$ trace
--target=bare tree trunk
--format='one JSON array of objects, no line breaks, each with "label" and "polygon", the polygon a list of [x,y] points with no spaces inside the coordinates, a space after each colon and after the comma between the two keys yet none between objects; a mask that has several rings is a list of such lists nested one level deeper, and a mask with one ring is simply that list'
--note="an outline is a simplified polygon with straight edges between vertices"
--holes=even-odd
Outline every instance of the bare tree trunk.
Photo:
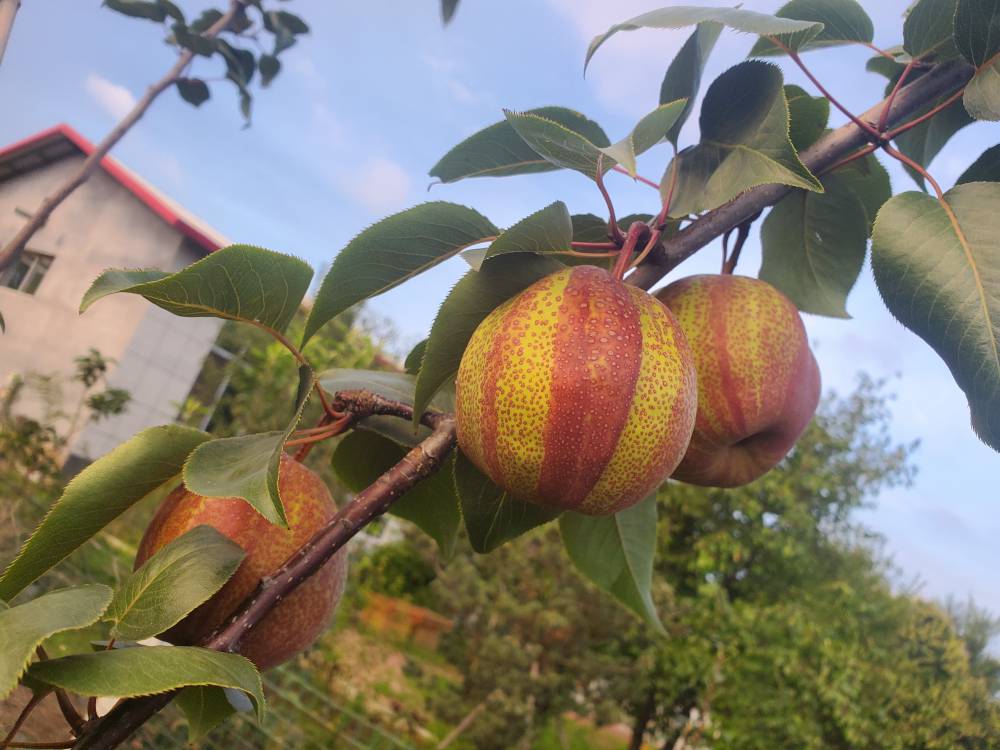
[{"label": "bare tree trunk", "polygon": [[[194,57],[194,52],[185,48],[180,54],[176,62],[166,74],[149,88],[132,109],[97,146],[85,160],[77,172],[53,193],[44,199],[41,205],[15,236],[0,252],[0,271],[13,264],[21,254],[32,237],[46,222],[56,208],[90,177],[107,154],[142,117],[158,96],[165,90],[174,84]],[[226,13],[201,36],[212,39],[226,29],[237,14],[242,13],[244,8],[244,0],[230,0],[230,6]],[[3,9],[13,4],[16,10],[17,0],[0,0],[0,55],[5,41],[3,34]],[[9,19],[13,21],[13,10]]]},{"label": "bare tree trunk", "polygon": [[647,728],[656,706],[654,693],[650,689],[645,701],[639,710],[633,723],[632,736],[627,750],[641,750]]},{"label": "bare tree trunk", "polygon": [[12,29],[16,13],[20,6],[20,0],[0,0],[0,64],[2,61],[5,51]]}]

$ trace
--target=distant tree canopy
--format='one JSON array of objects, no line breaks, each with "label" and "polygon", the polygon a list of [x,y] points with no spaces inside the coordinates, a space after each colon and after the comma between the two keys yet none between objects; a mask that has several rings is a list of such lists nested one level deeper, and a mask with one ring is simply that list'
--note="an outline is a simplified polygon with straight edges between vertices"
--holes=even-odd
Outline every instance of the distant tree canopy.
[{"label": "distant tree canopy", "polygon": [[910,446],[894,445],[887,436],[888,412],[879,385],[865,379],[847,399],[830,398],[794,451],[778,469],[742,489],[717,490],[672,483],[661,492],[654,594],[669,635],[664,639],[621,609],[607,606],[607,597],[572,571],[551,528],[540,530],[485,557],[462,548],[420,596],[458,623],[444,648],[464,676],[462,703],[443,707],[456,722],[467,709],[485,700],[488,708],[464,734],[474,748],[509,748],[529,739],[548,719],[569,710],[593,714],[601,721],[629,720],[636,728],[636,744],[644,736],[669,750],[681,736],[694,745],[700,737],[711,747],[738,750],[785,748],[986,748],[1000,736],[1000,712],[994,699],[1000,664],[984,649],[996,626],[987,614],[973,607],[952,614],[907,592],[894,594],[889,584],[890,566],[880,557],[878,536],[853,522],[851,514],[883,489],[910,481]]}]

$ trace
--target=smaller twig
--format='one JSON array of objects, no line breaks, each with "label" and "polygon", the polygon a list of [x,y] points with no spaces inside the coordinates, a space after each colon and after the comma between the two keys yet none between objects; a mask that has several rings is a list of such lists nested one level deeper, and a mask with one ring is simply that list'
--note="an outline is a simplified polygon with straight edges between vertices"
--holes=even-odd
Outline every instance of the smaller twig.
[{"label": "smaller twig", "polygon": [[613,171],[632,177],[635,180],[653,188],[659,190],[659,185],[654,181],[639,175],[633,176],[625,169],[618,165],[611,167]]},{"label": "smaller twig", "polygon": [[938,200],[944,203],[944,194],[939,184],[923,166],[891,146],[885,143],[882,147],[885,152],[910,167],[924,177],[932,186],[937,196]]},{"label": "smaller twig", "polygon": [[583,242],[573,241],[571,243],[571,247],[578,250],[589,249],[612,250],[616,250],[621,246],[614,242]]},{"label": "smaller twig", "polygon": [[874,152],[878,148],[878,144],[869,144],[861,149],[836,162],[828,167],[817,173],[817,177],[828,173],[832,172],[841,167]]},{"label": "smaller twig", "polygon": [[618,257],[613,267],[611,274],[613,278],[620,281],[623,277],[633,254],[639,242],[645,235],[649,233],[649,228],[645,223],[639,222],[635,222],[629,228],[623,246],[618,252]]},{"label": "smaller twig", "polygon": [[92,696],[88,698],[86,710],[87,714],[87,718],[91,721],[97,718],[97,696]]},{"label": "smaller twig", "polygon": [[885,134],[885,140],[889,141],[895,139],[898,135],[907,131],[929,119],[948,107],[964,95],[965,87],[962,87],[945,100],[921,116],[898,126]]},{"label": "smaller twig", "polygon": [[602,258],[617,257],[621,254],[619,250],[604,252],[580,252],[573,250],[567,250],[563,251],[555,251],[551,254],[558,255],[567,255],[572,257],[587,258]]},{"label": "smaller twig", "polygon": [[595,180],[599,190],[606,203],[609,213],[609,235],[611,239],[620,245],[624,242],[624,236],[618,226],[613,203],[605,186],[603,176],[603,153],[598,158]]},{"label": "smaller twig", "polygon": [[15,720],[9,732],[0,742],[0,750],[10,747],[18,731],[32,712],[46,696],[48,692],[42,692],[38,693],[34,693],[28,702]]},{"label": "smaller twig", "polygon": [[72,748],[76,743],[75,739],[59,740],[47,742],[11,742],[5,747],[12,748],[32,749],[43,750],[55,750],[61,748]]},{"label": "smaller twig", "polygon": [[896,63],[896,58],[892,54],[885,50],[877,46],[872,43],[868,42],[859,41],[857,43],[863,46],[867,47],[882,56]]},{"label": "smaller twig", "polygon": [[664,231],[673,199],[678,179],[677,149],[674,145],[674,162],[666,197],[663,202],[659,213],[655,218],[651,234],[644,248],[630,265],[630,270],[638,267],[658,244]]},{"label": "smaller twig", "polygon": [[758,212],[739,225],[737,228],[737,236],[732,253],[724,265],[722,270],[722,274],[733,275],[743,247],[748,237],[753,222],[762,214],[759,210]]},{"label": "smaller twig", "polygon": [[727,264],[729,252],[728,244],[731,235],[734,230],[730,229],[723,234],[722,241],[722,259],[720,273],[725,273],[725,269]]},{"label": "smaller twig", "polygon": [[[62,688],[55,688],[53,691],[56,697],[61,713],[69,726],[72,733],[76,735],[81,732],[85,724],[85,720],[79,713],[66,693]],[[48,654],[42,646],[36,647],[36,654],[40,660],[45,661],[49,659]]]},{"label": "smaller twig", "polygon": [[886,100],[886,103],[882,110],[878,123],[877,129],[880,134],[885,132],[889,114],[897,94],[904,84],[907,78],[914,67],[914,60],[911,60],[904,68]]}]

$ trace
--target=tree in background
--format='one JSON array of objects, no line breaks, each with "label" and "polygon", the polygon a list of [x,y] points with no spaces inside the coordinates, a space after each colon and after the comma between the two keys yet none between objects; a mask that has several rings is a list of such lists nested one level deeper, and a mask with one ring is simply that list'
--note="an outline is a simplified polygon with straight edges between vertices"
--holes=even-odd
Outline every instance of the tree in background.
[{"label": "tree in background", "polygon": [[634,728],[633,749],[649,736],[665,748],[707,746],[743,750],[771,748],[980,748],[1000,731],[1000,715],[992,700],[999,663],[984,651],[997,622],[971,604],[953,616],[907,592],[894,594],[890,587],[891,567],[880,558],[877,535],[852,521],[853,512],[873,501],[881,490],[909,482],[911,446],[893,445],[889,439],[887,402],[879,385],[865,378],[847,399],[830,398],[790,456],[761,481],[728,491],[671,483],[660,494],[656,599],[669,637],[662,638],[605,603],[605,595],[570,570],[551,530],[538,532],[485,557],[464,546],[419,598],[455,620],[456,628],[446,639],[446,654],[463,675],[461,702],[438,707],[453,722],[481,702],[488,707],[462,734],[476,748],[525,747],[547,723],[570,709],[610,723],[627,715]]}]

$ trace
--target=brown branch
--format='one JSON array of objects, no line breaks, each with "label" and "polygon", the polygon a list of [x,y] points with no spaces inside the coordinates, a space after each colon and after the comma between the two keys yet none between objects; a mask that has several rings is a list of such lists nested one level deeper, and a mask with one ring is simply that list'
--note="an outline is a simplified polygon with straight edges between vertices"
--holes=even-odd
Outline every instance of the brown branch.
[{"label": "brown branch", "polygon": [[[72,733],[77,737],[82,730],[85,721],[76,708],[63,688],[53,688],[59,708]],[[36,654],[40,660],[45,661],[49,659],[48,654],[42,646],[36,647]]]},{"label": "brown branch", "polygon": [[76,741],[72,739],[66,740],[56,740],[48,742],[12,742],[6,746],[10,748],[21,748],[37,750],[52,750],[60,748],[72,748]]},{"label": "brown branch", "polygon": [[[668,237],[646,261],[627,277],[626,282],[648,290],[680,263],[721,235],[737,227],[748,218],[777,202],[793,189],[789,185],[770,184],[757,187],[696,219],[678,233]],[[923,76],[904,87],[898,92],[887,120],[888,127],[900,124],[927,105],[962,88],[973,75],[974,67],[963,61],[953,61],[936,66]],[[815,174],[868,144],[868,136],[852,123],[848,123],[818,140],[815,144],[800,154],[803,164]],[[886,104],[884,100],[859,116],[864,119],[878,121]]]},{"label": "brown branch", "polygon": [[[36,232],[42,228],[55,209],[91,176],[106,155],[143,116],[151,105],[160,94],[175,83],[192,60],[195,53],[185,48],[179,55],[175,63],[161,79],[151,85],[131,110],[95,148],[72,177],[46,198],[27,222],[0,252],[0,271],[15,262]],[[221,18],[201,35],[209,40],[227,29],[235,17],[244,11],[245,0],[230,0],[229,8]]]},{"label": "brown branch", "polygon": [[20,6],[20,0],[0,0],[0,63],[2,61],[12,29],[16,14]]},{"label": "brown branch", "polygon": [[[456,443],[454,418],[450,415],[436,412],[425,412],[420,421],[433,432],[370,486],[356,495],[352,502],[346,505],[272,576],[262,581],[226,624],[202,642],[203,647],[226,652],[237,652],[242,638],[272,609],[318,569],[366,525],[384,512],[408,490],[423,478],[438,470]],[[127,739],[147,720],[170,702],[174,692],[123,701],[101,720],[89,723],[84,733],[73,747],[79,750],[111,750]],[[337,394],[333,403],[337,409],[352,414],[356,421],[374,415],[388,415],[411,421],[413,414],[412,407],[365,391],[345,391]]]},{"label": "brown branch", "polygon": [[0,742],[0,749],[11,747],[15,737],[20,728],[34,710],[46,696],[48,692],[34,693],[15,720],[8,733]]}]

